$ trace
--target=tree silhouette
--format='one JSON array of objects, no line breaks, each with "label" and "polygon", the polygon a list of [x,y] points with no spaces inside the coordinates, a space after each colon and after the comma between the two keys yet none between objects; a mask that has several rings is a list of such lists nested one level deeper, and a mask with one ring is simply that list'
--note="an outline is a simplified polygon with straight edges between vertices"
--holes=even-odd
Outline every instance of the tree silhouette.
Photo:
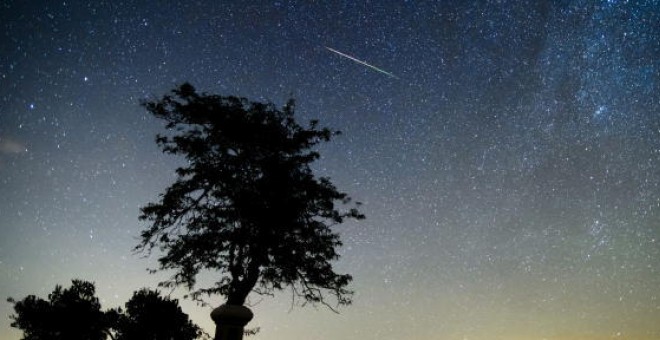
[{"label": "tree silhouette", "polygon": [[15,315],[9,316],[12,320],[11,326],[23,330],[23,340],[105,340],[110,333],[110,328],[117,319],[116,311],[103,312],[98,299],[95,295],[95,288],[93,283],[74,279],[70,288],[64,289],[58,284],[46,301],[31,294],[19,302],[9,297],[9,302],[14,304]]},{"label": "tree silhouette", "polygon": [[[331,227],[348,219],[360,219],[364,216],[354,207],[338,211],[336,203],[348,204],[350,200],[346,194],[338,191],[328,178],[315,176],[309,165],[320,157],[313,147],[337,134],[313,121],[305,128],[294,121],[294,104],[291,100],[280,110],[269,104],[251,102],[244,98],[199,94],[187,82],[159,100],[144,103],[145,108],[156,117],[166,121],[167,134],[157,136],[157,143],[165,153],[184,156],[188,163],[176,170],[178,177],[165,191],[157,203],[150,203],[141,209],[141,219],[151,223],[141,234],[141,242],[135,249],[150,252],[155,247],[163,252],[159,259],[159,270],[175,269],[175,274],[161,285],[168,287],[184,285],[193,292],[191,296],[198,300],[204,295],[219,294],[226,297],[228,305],[243,305],[250,291],[270,295],[289,286],[295,297],[301,297],[305,303],[321,303],[331,308],[326,299],[329,294],[340,305],[350,304],[352,292],[347,288],[352,276],[335,273],[330,262],[339,258],[336,248],[343,244]],[[196,277],[203,270],[219,274],[214,286],[195,289]]]},{"label": "tree silhouette", "polygon": [[192,340],[200,337],[203,333],[201,329],[190,321],[187,314],[182,311],[176,299],[173,300],[166,297],[162,297],[159,292],[147,289],[142,289],[135,292],[132,297],[125,305],[125,312],[119,317],[117,328],[116,340],[141,340],[145,339],[154,340],[168,340],[172,339],[183,340]]},{"label": "tree silhouette", "polygon": [[9,316],[12,320],[11,326],[23,330],[23,340],[104,340],[108,337],[117,340],[140,340],[144,339],[157,340],[192,340],[206,335],[199,327],[192,323],[178,305],[178,301],[160,296],[159,292],[144,288],[135,292],[132,297],[125,305],[125,312],[120,309],[112,309],[104,312],[95,293],[94,283],[73,279],[71,288],[63,289],[58,285],[48,297],[48,302],[31,294],[19,302],[9,297],[9,302],[14,304],[15,315]]}]

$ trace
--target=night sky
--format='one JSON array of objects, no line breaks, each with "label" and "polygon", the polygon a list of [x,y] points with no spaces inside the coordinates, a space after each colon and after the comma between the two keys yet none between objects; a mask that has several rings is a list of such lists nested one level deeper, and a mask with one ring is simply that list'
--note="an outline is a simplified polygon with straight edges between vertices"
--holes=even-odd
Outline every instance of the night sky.
[{"label": "night sky", "polygon": [[[262,328],[254,340],[314,339],[527,340],[660,339],[660,1],[271,1],[6,1],[0,3],[0,326],[0,339],[17,340],[22,334],[8,325],[12,308],[5,297],[46,296],[58,284],[69,285],[72,278],[94,281],[104,309],[123,305],[137,288],[154,286],[169,274],[148,275],[156,260],[132,252],[144,223],[138,221],[139,207],[151,202],[175,179],[173,170],[183,159],[161,154],[153,139],[164,126],[141,107],[140,100],[157,98],[187,80],[200,91],[282,104],[294,96],[299,120],[317,119],[344,134],[319,148],[323,156],[315,165],[317,174],[327,176],[362,205],[367,219],[337,227],[345,243],[336,270],[353,274],[354,304],[337,315],[324,308],[291,308],[290,290],[271,298],[250,297],[256,317],[248,326]],[[182,309],[210,333],[215,330],[206,308],[184,300]],[[381,72],[327,49],[339,51],[388,73]],[[178,298],[187,292],[181,287],[171,295]],[[221,296],[209,301],[219,306]]]}]

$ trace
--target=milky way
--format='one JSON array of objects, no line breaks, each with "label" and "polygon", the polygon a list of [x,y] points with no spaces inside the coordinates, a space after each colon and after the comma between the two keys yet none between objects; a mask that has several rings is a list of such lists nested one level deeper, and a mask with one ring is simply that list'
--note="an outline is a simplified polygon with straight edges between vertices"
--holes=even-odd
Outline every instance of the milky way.
[{"label": "milky way", "polygon": [[[140,100],[157,98],[186,80],[203,92],[242,96],[281,105],[293,95],[300,120],[315,119],[344,133],[320,149],[322,156],[314,168],[363,204],[366,220],[337,226],[345,242],[337,269],[354,275],[355,302],[338,315],[324,309],[291,307],[291,294],[285,290],[274,298],[250,297],[256,317],[249,325],[262,328],[256,339],[584,339],[660,339],[660,151],[660,1],[609,1],[539,1],[346,2],[141,1],[3,1],[0,11],[0,297],[46,296],[55,286],[77,278],[94,281],[105,308],[121,306],[138,287],[153,287],[168,274],[148,275],[156,260],[132,252],[143,224],[137,220],[139,207],[153,200],[174,180],[173,170],[182,160],[161,154],[153,138],[164,127],[140,106]],[[348,52],[396,74],[397,80],[327,52],[325,45]],[[214,328],[206,309],[185,300],[182,309],[211,334]],[[0,339],[19,339],[21,333],[9,327],[10,303],[1,305]],[[172,293],[178,298],[187,292],[182,287]],[[224,302],[218,297],[209,300],[214,306]]]}]

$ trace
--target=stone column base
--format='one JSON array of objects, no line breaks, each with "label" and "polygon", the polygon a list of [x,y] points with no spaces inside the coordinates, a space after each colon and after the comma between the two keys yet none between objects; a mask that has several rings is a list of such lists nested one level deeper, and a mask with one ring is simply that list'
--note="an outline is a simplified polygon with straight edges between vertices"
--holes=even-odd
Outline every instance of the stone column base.
[{"label": "stone column base", "polygon": [[214,309],[211,313],[211,317],[216,324],[216,331],[214,340],[243,340],[244,329],[245,325],[253,318],[253,314],[249,308],[241,305],[228,305],[224,304]]}]

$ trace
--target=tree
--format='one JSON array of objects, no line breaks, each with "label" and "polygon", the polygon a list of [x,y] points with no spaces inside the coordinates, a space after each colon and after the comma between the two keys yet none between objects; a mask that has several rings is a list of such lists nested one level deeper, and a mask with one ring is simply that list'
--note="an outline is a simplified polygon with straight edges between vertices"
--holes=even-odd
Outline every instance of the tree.
[{"label": "tree", "polygon": [[148,339],[153,340],[192,340],[205,335],[203,331],[189,320],[188,316],[180,308],[177,300],[161,297],[159,292],[144,288],[135,292],[132,297],[125,305],[126,311],[120,309],[112,309],[104,312],[95,293],[94,283],[73,279],[71,288],[63,289],[59,284],[46,300],[30,295],[19,301],[9,298],[9,302],[14,304],[15,315],[9,316],[12,320],[11,326],[23,330],[23,340],[103,340],[109,337],[116,340]]},{"label": "tree", "polygon": [[11,326],[23,330],[23,340],[104,340],[110,333],[110,329],[116,318],[116,311],[103,312],[98,299],[95,295],[95,288],[93,283],[74,279],[70,288],[64,289],[58,285],[48,297],[48,302],[31,294],[19,302],[9,297],[9,302],[14,304],[15,315],[9,316],[12,320]]},{"label": "tree", "polygon": [[172,300],[166,297],[162,297],[159,292],[147,289],[142,289],[135,292],[132,297],[125,305],[125,311],[118,319],[116,340],[140,340],[144,339],[157,340],[168,340],[172,339],[183,340],[192,340],[200,337],[203,333],[201,329],[190,321],[187,315],[180,308],[176,299]]},{"label": "tree", "polygon": [[[185,83],[158,101],[148,101],[143,104],[150,113],[166,122],[167,134],[157,136],[156,141],[165,153],[184,156],[188,164],[176,169],[177,179],[161,195],[158,202],[150,203],[141,209],[140,219],[151,223],[141,234],[141,242],[135,249],[150,252],[155,248],[161,251],[158,270],[174,270],[175,274],[161,285],[167,287],[185,285],[198,301],[202,295],[219,294],[226,297],[228,305],[243,305],[250,292],[270,295],[287,287],[306,303],[320,303],[332,308],[325,298],[333,295],[338,305],[350,304],[352,292],[347,288],[351,275],[335,273],[330,262],[339,258],[337,250],[342,244],[338,235],[330,228],[347,220],[364,218],[355,205],[339,210],[335,203],[349,204],[350,198],[335,187],[328,178],[315,176],[309,165],[320,156],[313,148],[320,142],[326,142],[339,133],[318,126],[318,121],[311,121],[307,128],[294,121],[294,103],[290,100],[280,111],[271,104],[251,102],[244,98],[198,94],[192,85]],[[202,271],[216,272],[219,277],[212,287],[195,289],[196,277]]]}]

